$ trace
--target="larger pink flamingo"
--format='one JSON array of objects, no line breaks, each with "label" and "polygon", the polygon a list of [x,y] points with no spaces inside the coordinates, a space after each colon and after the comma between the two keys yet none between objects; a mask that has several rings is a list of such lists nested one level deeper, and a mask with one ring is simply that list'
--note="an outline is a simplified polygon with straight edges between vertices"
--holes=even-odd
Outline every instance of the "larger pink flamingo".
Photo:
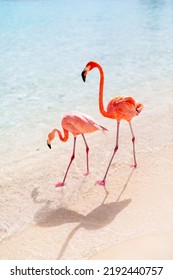
[{"label": "larger pink flamingo", "polygon": [[131,123],[131,119],[137,115],[142,111],[143,107],[143,105],[135,101],[132,97],[124,96],[118,96],[114,98],[109,102],[107,106],[107,110],[104,109],[103,100],[104,75],[104,73],[102,67],[96,62],[92,61],[87,63],[84,69],[81,74],[84,82],[85,82],[88,72],[92,70],[93,68],[97,68],[99,70],[100,76],[99,97],[99,107],[101,114],[105,117],[118,120],[117,121],[117,125],[116,142],[112,157],[111,158],[107,168],[104,176],[102,180],[96,182],[100,185],[105,186],[106,180],[107,175],[111,164],[114,157],[118,149],[119,128],[121,120],[125,120],[129,122],[131,132],[132,136],[133,149],[134,163],[134,167],[138,167],[137,166],[135,151],[135,138],[132,127]]},{"label": "larger pink flamingo", "polygon": [[82,135],[86,148],[86,157],[87,171],[84,175],[88,176],[89,172],[89,165],[88,158],[89,148],[87,144],[86,140],[84,136],[85,133],[90,133],[94,132],[98,130],[106,131],[107,129],[100,125],[93,119],[89,116],[83,113],[76,112],[72,112],[67,114],[63,117],[62,122],[61,124],[63,129],[64,134],[63,136],[59,129],[54,129],[50,134],[49,132],[47,143],[48,146],[51,150],[51,141],[55,138],[56,132],[59,137],[61,141],[65,142],[68,140],[70,131],[73,135],[74,137],[73,152],[69,164],[66,171],[62,182],[58,182],[55,186],[60,187],[64,186],[67,175],[72,162],[74,160],[75,156],[76,141],[76,137],[80,134]]}]

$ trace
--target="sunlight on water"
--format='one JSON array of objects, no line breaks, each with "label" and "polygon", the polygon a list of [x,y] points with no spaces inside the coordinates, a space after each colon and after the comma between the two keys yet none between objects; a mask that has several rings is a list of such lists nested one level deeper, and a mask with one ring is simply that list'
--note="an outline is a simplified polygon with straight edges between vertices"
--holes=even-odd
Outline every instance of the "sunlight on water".
[{"label": "sunlight on water", "polygon": [[[171,35],[173,23],[173,6],[172,1],[149,1],[135,0],[130,6],[128,1],[88,1],[84,4],[79,1],[57,1],[53,0],[47,1],[20,1],[0,1],[0,74],[1,78],[0,89],[1,114],[0,121],[0,145],[3,157],[7,155],[14,158],[22,156],[29,152],[26,147],[33,141],[38,143],[38,147],[41,142],[45,141],[46,135],[51,125],[57,125],[63,113],[72,110],[79,110],[89,113],[95,111],[93,103],[97,100],[95,94],[98,88],[98,74],[94,70],[89,80],[87,88],[82,82],[80,74],[87,61],[96,60],[105,68],[105,81],[106,100],[123,91],[128,94],[131,90],[145,86],[156,81],[158,82],[164,78],[169,79],[173,74],[173,54],[172,50],[173,40]],[[144,102],[148,95],[142,97],[137,92],[136,97]]]}]

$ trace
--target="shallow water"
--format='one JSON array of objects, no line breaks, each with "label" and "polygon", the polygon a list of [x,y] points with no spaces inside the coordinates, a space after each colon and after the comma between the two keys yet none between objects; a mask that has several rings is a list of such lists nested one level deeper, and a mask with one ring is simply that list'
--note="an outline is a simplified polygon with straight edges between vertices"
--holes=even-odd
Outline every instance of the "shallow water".
[{"label": "shallow water", "polygon": [[[31,165],[39,173],[39,166],[35,167],[35,161],[31,158],[42,158],[41,162],[50,161],[48,150],[46,146],[47,133],[53,128],[60,125],[60,121],[63,114],[71,110],[77,110],[90,114],[110,129],[110,133],[114,133],[114,125],[100,116],[98,105],[98,89],[99,77],[96,69],[88,75],[86,83],[83,83],[80,75],[86,63],[91,60],[97,61],[102,65],[105,72],[105,104],[110,98],[120,94],[131,95],[144,104],[145,108],[135,123],[135,129],[139,131],[138,150],[146,152],[154,148],[159,148],[172,142],[173,136],[171,129],[172,120],[173,90],[172,82],[173,78],[173,36],[171,36],[173,28],[173,1],[135,0],[137,1],[90,1],[82,2],[78,0],[72,1],[68,0],[62,1],[48,0],[38,1],[6,1],[0,0],[0,7],[0,102],[1,106],[0,111],[0,186],[3,194],[0,199],[5,208],[1,227],[6,230],[5,234],[11,231],[11,227],[20,228],[22,223],[27,223],[27,219],[18,222],[12,217],[6,226],[6,217],[17,204],[14,191],[5,191],[6,187],[20,181],[20,170],[22,170],[23,186],[28,185],[28,194],[21,192],[19,202],[25,197],[24,202],[30,196],[29,187],[36,186],[42,175],[34,176],[34,182],[24,182],[25,173],[30,172]],[[14,203],[5,206],[6,197],[14,199]],[[69,154],[70,145],[61,149]],[[22,215],[30,215],[28,221],[32,221],[32,215],[25,211]],[[125,136],[125,130],[122,126],[122,135]]]},{"label": "shallow water", "polygon": [[[106,79],[105,88],[107,100],[125,90],[129,93],[131,88],[142,86],[154,81],[158,81],[163,78],[172,78],[173,72],[173,54],[172,50],[173,40],[171,35],[173,28],[173,1],[132,1],[129,5],[129,1],[88,1],[84,4],[79,1],[40,1],[36,1],[0,1],[0,62],[1,66],[0,71],[1,80],[0,87],[0,98],[1,108],[0,129],[1,148],[10,154],[14,148],[10,147],[12,143],[17,147],[29,138],[34,138],[35,131],[40,134],[57,121],[63,113],[70,110],[76,109],[90,113],[90,106],[94,101],[98,86],[98,75],[95,70],[89,78],[87,86],[82,83],[80,73],[88,60],[96,60],[102,65],[105,71]],[[137,98],[145,102],[145,96],[138,93]]]}]

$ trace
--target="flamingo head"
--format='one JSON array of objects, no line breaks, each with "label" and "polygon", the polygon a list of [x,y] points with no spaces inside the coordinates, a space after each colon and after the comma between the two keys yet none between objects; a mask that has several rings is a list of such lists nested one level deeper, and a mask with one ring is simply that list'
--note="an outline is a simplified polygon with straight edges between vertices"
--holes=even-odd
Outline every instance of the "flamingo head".
[{"label": "flamingo head", "polygon": [[138,115],[142,110],[144,106],[142,105],[144,104],[139,103],[136,104],[136,110]]},{"label": "flamingo head", "polygon": [[51,150],[51,142],[54,138],[54,131],[52,131],[52,132],[48,134],[47,145]]},{"label": "flamingo head", "polygon": [[95,66],[96,68],[96,65],[97,63],[93,61],[91,61],[87,63],[84,69],[81,74],[82,78],[84,82],[86,81],[86,77],[89,71],[93,69]]},{"label": "flamingo head", "polygon": [[47,146],[51,149],[51,142],[48,138],[47,142]]}]

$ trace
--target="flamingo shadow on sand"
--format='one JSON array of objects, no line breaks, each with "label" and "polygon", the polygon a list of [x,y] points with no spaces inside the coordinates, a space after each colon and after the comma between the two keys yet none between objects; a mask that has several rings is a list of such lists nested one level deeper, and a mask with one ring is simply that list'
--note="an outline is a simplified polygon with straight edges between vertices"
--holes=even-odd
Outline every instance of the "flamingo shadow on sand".
[{"label": "flamingo shadow on sand", "polygon": [[50,204],[50,203],[51,202],[46,199],[39,199],[39,187],[35,187],[35,189],[34,187],[31,193],[31,198],[32,198],[34,203],[41,204],[43,203]]},{"label": "flamingo shadow on sand", "polygon": [[[45,205],[39,210],[35,216],[35,221],[39,227],[52,227],[57,226],[68,223],[78,223],[68,235],[60,251],[57,260],[62,258],[67,247],[70,242],[77,231],[81,228],[88,230],[96,230],[102,228],[111,223],[120,212],[131,203],[131,199],[126,199],[119,201],[126,189],[133,173],[135,169],[134,167],[130,173],[122,189],[115,202],[105,203],[106,200],[109,194],[106,187],[104,187],[105,191],[105,196],[101,204],[86,215],[81,214],[75,211],[67,209],[63,207],[56,209],[50,209],[51,201],[45,201]],[[38,199],[38,188],[35,188],[31,195],[35,203],[42,203],[43,201]]]},{"label": "flamingo shadow on sand", "polygon": [[48,211],[45,216],[46,209],[42,212],[37,213],[36,217],[37,225],[43,227],[51,227],[61,225],[67,223],[78,223],[69,234],[66,239],[60,251],[57,259],[61,259],[68,245],[75,234],[81,227],[87,230],[96,230],[104,227],[109,224],[115,219],[116,215],[120,213],[124,208],[128,206],[132,199],[126,199],[121,201],[104,204],[103,203],[94,209],[86,215],[81,214],[75,211],[62,208],[55,210]]},{"label": "flamingo shadow on sand", "polygon": [[131,177],[135,169],[136,168],[133,168],[130,173],[125,183],[121,192],[117,198],[116,202],[117,202],[121,199],[120,198],[126,189],[130,180]]}]

